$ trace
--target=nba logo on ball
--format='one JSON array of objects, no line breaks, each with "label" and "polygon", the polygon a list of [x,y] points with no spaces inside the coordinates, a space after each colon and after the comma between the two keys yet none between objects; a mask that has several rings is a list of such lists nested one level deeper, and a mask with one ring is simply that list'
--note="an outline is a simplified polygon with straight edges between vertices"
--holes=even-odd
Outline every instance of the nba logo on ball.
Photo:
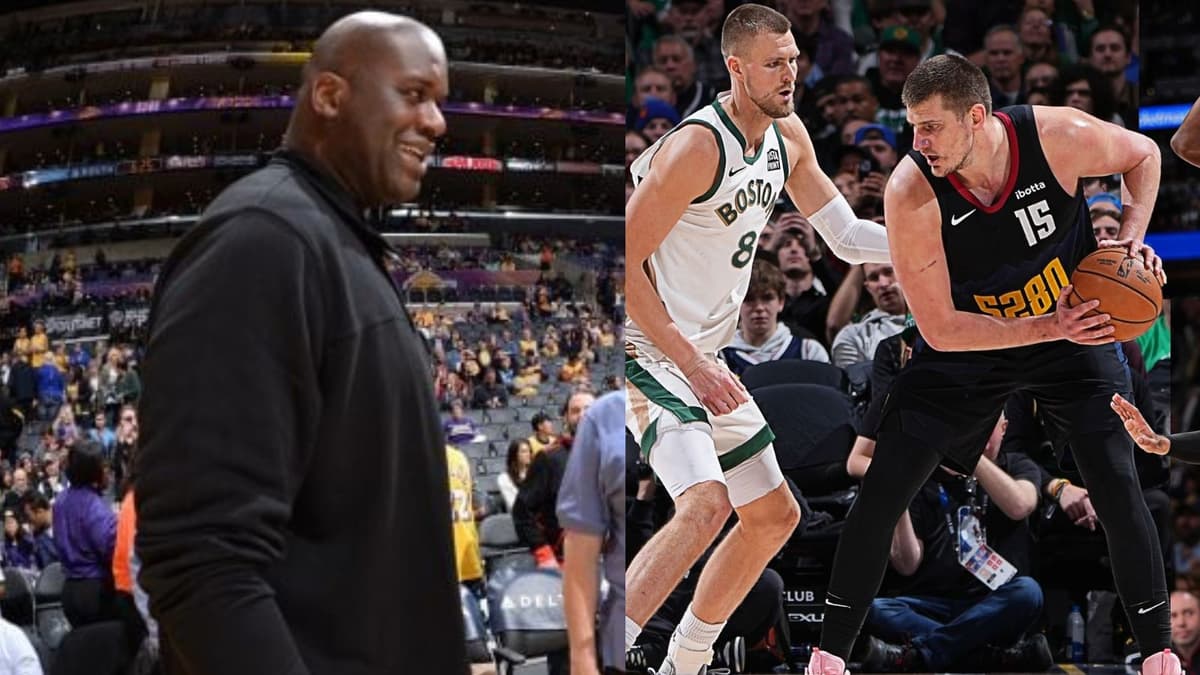
[{"label": "nba logo on ball", "polygon": [[1113,337],[1119,341],[1131,340],[1142,334],[1157,320],[1162,308],[1162,290],[1157,278],[1145,267],[1140,259],[1132,258],[1124,248],[1107,248],[1094,251],[1081,260],[1070,278],[1073,289],[1067,301],[1069,307],[1094,299],[1100,300],[1100,307],[1092,312],[1107,313],[1114,328]]},{"label": "nba logo on ball", "polygon": [[769,151],[767,156],[768,166],[768,171],[781,169],[781,165],[778,151],[774,148]]}]

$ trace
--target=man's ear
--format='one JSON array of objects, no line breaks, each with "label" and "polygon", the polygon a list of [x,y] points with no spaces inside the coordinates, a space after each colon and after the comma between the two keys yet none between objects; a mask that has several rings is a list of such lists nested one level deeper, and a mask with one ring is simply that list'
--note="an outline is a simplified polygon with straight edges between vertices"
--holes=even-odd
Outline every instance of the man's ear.
[{"label": "man's ear", "polygon": [[741,67],[741,60],[736,55],[730,54],[726,59],[726,64],[731,76],[735,75],[739,77],[743,75]]},{"label": "man's ear", "polygon": [[318,74],[311,84],[309,94],[309,101],[315,113],[323,119],[336,119],[349,94],[349,82],[336,73],[326,71]]}]

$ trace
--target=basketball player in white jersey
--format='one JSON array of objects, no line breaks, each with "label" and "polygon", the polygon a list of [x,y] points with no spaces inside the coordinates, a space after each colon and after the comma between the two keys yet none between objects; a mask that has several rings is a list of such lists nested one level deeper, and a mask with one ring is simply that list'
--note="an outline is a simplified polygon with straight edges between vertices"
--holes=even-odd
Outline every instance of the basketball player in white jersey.
[{"label": "basketball player in white jersey", "polygon": [[738,6],[725,20],[721,42],[733,89],[691,116],[644,152],[631,168],[637,186],[626,209],[626,252],[632,261],[627,279],[627,426],[675,502],[675,517],[644,546],[627,570],[626,647],[632,646],[642,627],[714,539],[734,509],[740,520],[712,555],[701,574],[693,600],[671,640],[660,675],[704,674],[720,629],[799,522],[799,507],[784,483],[771,443],[774,435],[744,388],[715,355],[734,338],[740,305],[747,291],[756,242],[783,188],[839,257],[854,263],[888,261],[886,232],[876,223],[858,219],[829,178],[819,168],[809,136],[793,109],[797,48],[785,16],[758,4]]}]

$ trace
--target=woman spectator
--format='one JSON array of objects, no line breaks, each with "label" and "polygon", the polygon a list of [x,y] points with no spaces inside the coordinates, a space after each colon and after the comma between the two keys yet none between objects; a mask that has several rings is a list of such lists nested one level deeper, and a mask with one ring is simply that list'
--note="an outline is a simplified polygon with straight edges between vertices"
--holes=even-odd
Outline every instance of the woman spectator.
[{"label": "woman spectator", "polygon": [[4,566],[26,569],[37,569],[34,541],[27,534],[19,521],[16,511],[12,510],[4,510]]},{"label": "woman spectator", "polygon": [[524,484],[529,467],[532,461],[532,448],[526,439],[517,439],[511,441],[507,451],[506,470],[497,478],[497,484],[506,505],[506,511],[511,512],[519,489]]},{"label": "woman spectator", "polygon": [[55,437],[60,444],[68,446],[73,445],[78,439],[80,435],[75,420],[74,412],[69,402],[61,405],[57,415],[52,424],[52,429]]},{"label": "woman spectator", "polygon": [[103,408],[109,428],[115,428],[121,401],[118,391],[118,384],[121,378],[122,372],[120,365],[122,356],[119,349],[115,347],[108,350],[105,362],[99,369],[96,389],[98,402]]},{"label": "woman spectator", "polygon": [[82,441],[69,451],[67,473],[70,486],[55,502],[53,512],[53,529],[56,546],[66,577],[62,596],[63,608],[69,622],[74,627],[117,618],[114,608],[114,587],[112,575],[112,560],[116,537],[117,517],[102,495],[107,487],[107,478],[100,449],[94,442]]}]

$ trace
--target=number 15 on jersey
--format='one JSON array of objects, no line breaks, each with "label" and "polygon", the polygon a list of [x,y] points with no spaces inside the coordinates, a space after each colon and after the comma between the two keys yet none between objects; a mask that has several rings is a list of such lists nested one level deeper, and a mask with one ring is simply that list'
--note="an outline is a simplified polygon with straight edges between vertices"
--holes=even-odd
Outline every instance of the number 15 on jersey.
[{"label": "number 15 on jersey", "polygon": [[1057,229],[1047,201],[1042,200],[1027,207],[1016,210],[1015,215],[1020,223],[1029,246],[1034,246],[1040,241],[1049,237]]}]

